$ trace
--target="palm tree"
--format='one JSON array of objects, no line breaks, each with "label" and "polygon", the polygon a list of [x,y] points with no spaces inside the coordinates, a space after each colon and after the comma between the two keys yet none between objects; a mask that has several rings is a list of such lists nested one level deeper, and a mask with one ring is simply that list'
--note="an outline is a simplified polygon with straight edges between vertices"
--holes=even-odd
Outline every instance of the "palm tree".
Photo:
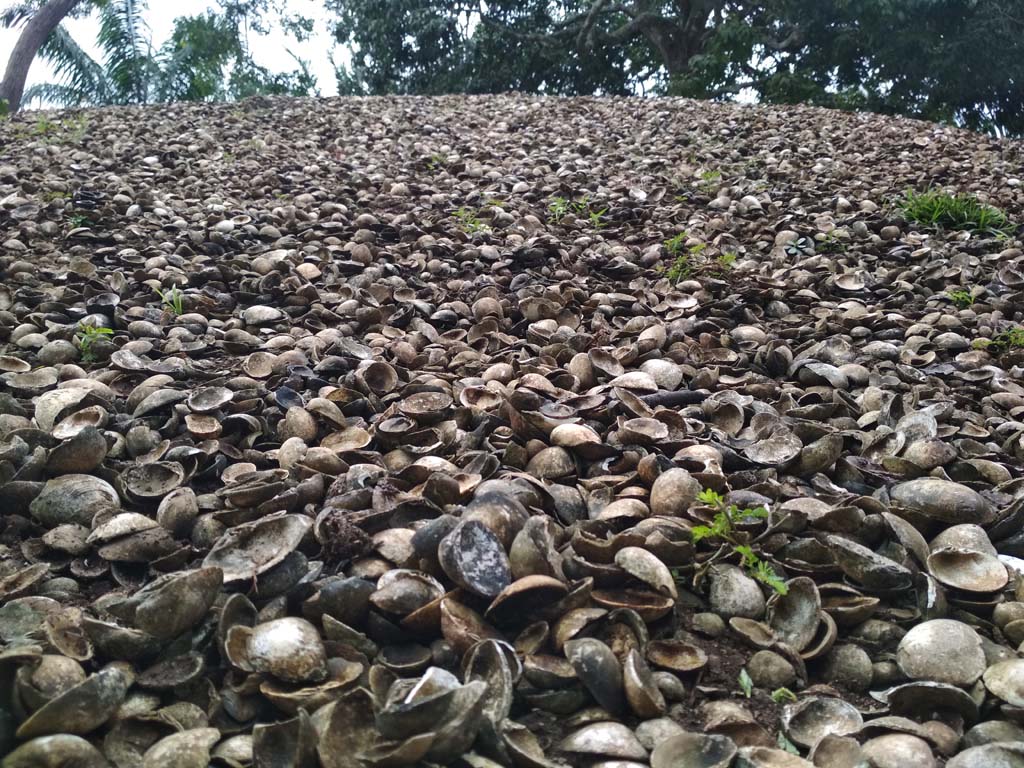
[{"label": "palm tree", "polygon": [[[180,101],[223,100],[259,93],[284,93],[304,96],[315,90],[315,81],[302,61],[297,59],[300,69],[293,73],[273,74],[253,62],[240,29],[240,17],[234,13],[219,14],[209,11],[205,15],[176,18],[171,38],[157,51],[142,14],[147,10],[146,0],[79,0],[78,13],[99,11],[100,27],[97,42],[102,55],[98,61],[88,54],[61,25],[56,27],[39,49],[39,54],[53,66],[58,81],[31,86],[25,91],[23,101],[67,107]],[[39,0],[23,0],[0,16],[3,26],[18,25],[34,13]]]}]

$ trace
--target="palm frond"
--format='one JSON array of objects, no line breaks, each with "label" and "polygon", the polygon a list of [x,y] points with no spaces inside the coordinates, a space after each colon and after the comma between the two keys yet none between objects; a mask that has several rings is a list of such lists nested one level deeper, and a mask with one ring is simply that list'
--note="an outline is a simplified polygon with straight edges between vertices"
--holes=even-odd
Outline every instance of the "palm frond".
[{"label": "palm frond", "polygon": [[22,98],[23,106],[35,103],[41,108],[57,106],[63,108],[79,107],[86,103],[92,103],[80,91],[71,86],[55,83],[39,83],[26,88]]},{"label": "palm frond", "polygon": [[100,14],[100,26],[98,41],[105,54],[105,68],[118,103],[147,103],[149,94],[149,86],[154,67],[148,27],[140,14],[145,8],[145,0],[111,0],[102,6]]},{"label": "palm frond", "polygon": [[7,28],[11,28],[19,26],[30,18],[38,9],[40,3],[27,0],[23,2],[16,3],[11,7],[3,10],[0,14],[0,26]]},{"label": "palm frond", "polygon": [[72,105],[110,103],[111,95],[106,76],[101,65],[89,56],[70,35],[64,26],[60,25],[43,44],[40,53],[44,59],[51,63],[57,77],[57,84],[50,84],[61,89],[61,103]]}]

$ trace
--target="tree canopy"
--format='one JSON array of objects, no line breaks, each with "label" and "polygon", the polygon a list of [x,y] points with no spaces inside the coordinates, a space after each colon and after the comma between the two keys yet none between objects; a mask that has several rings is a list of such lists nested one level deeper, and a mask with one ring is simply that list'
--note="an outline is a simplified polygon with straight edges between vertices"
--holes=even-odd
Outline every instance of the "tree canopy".
[{"label": "tree canopy", "polygon": [[1018,0],[713,0],[494,0],[326,0],[338,17],[336,38],[354,49],[352,66],[339,72],[340,89],[358,93],[425,93],[518,90],[563,94],[651,92],[723,99],[745,93],[767,102],[806,102],[836,107],[866,109],[958,123],[974,128],[1024,134],[1024,57],[1017,55],[1024,19]]},{"label": "tree canopy", "polygon": [[[748,98],[777,103],[806,103],[913,116],[1002,133],[1024,134],[1024,58],[1016,53],[1024,30],[1024,10],[1016,0],[571,0],[323,0],[334,21],[336,40],[352,53],[349,62],[337,66],[339,92],[346,94],[415,94],[521,92],[557,94],[671,94],[716,99]],[[62,6],[61,14],[99,13],[98,60],[60,26],[47,28],[38,52],[55,66],[57,81],[29,88],[27,99],[60,105],[142,103],[157,101],[231,99],[259,93],[307,94],[316,91],[316,81],[300,58],[291,72],[273,73],[255,64],[244,31],[264,32],[278,24],[303,41],[312,32],[312,20],[289,12],[287,0],[217,0],[205,14],[177,18],[170,40],[154,49],[145,21],[146,0],[19,0],[0,16],[2,24],[25,28],[49,6]]]}]

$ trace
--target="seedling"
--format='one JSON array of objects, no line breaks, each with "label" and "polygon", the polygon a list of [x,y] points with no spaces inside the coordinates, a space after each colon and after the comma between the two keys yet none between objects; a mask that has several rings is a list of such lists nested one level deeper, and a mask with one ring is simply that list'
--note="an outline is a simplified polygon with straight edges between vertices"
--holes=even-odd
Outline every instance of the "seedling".
[{"label": "seedling", "polygon": [[946,291],[946,296],[960,309],[965,309],[971,307],[976,300],[969,290],[959,290]]},{"label": "seedling", "polygon": [[691,530],[694,545],[705,539],[719,540],[724,545],[720,552],[727,552],[730,548],[733,553],[740,556],[741,564],[747,571],[751,577],[763,583],[782,595],[787,594],[788,588],[783,580],[768,563],[761,559],[753,549],[738,537],[736,529],[737,524],[754,520],[767,518],[768,512],[763,506],[752,509],[740,509],[736,504],[726,505],[724,497],[711,489],[704,489],[698,496],[698,500],[712,507],[716,510],[710,526],[706,525],[694,526]]},{"label": "seedling", "polygon": [[96,358],[92,346],[96,341],[105,337],[114,334],[111,328],[82,323],[79,323],[74,338],[75,343],[81,354],[81,360],[86,363],[94,362]]},{"label": "seedling", "polygon": [[726,252],[719,255],[717,259],[718,264],[722,271],[727,271],[733,267],[738,257],[736,253],[730,252]]},{"label": "seedling", "polygon": [[563,197],[555,197],[550,201],[548,208],[552,218],[556,223],[562,220],[569,211],[569,200]]},{"label": "seedling", "polygon": [[823,253],[845,253],[847,249],[847,245],[832,232],[826,234],[822,240],[818,244],[818,249]]},{"label": "seedling", "polygon": [[467,234],[472,235],[490,229],[481,220],[478,215],[478,211],[467,207],[461,207],[452,214],[457,221],[459,229]]},{"label": "seedling", "polygon": [[179,287],[175,286],[165,293],[158,289],[154,289],[160,298],[162,303],[166,310],[171,312],[176,316],[184,315],[184,309],[183,300],[184,296]]},{"label": "seedling", "polygon": [[700,187],[705,193],[709,194],[715,190],[715,189],[721,181],[722,175],[721,171],[715,170],[708,170],[701,173],[701,178]]},{"label": "seedling", "polygon": [[984,349],[994,354],[998,355],[1013,349],[1024,349],[1024,327],[1017,326],[998,333],[992,340],[980,339],[976,340],[972,346],[976,349]]},{"label": "seedling", "polygon": [[44,137],[56,132],[59,126],[59,124],[49,119],[44,115],[39,117],[31,130],[32,135],[40,137]]},{"label": "seedling", "polygon": [[603,221],[604,215],[608,208],[604,208],[599,211],[591,211],[588,216],[591,226],[595,228],[602,228],[607,223]]},{"label": "seedling", "polygon": [[791,754],[798,755],[800,754],[799,750],[793,742],[788,739],[782,731],[779,731],[777,737],[777,744],[779,748]]},{"label": "seedling", "polygon": [[981,202],[973,195],[962,193],[954,195],[933,189],[922,192],[907,191],[898,205],[903,214],[909,221],[922,225],[939,229],[965,230],[993,235],[1003,234],[1009,236],[1016,229],[1003,211]]},{"label": "seedling", "polygon": [[747,668],[742,668],[738,677],[738,683],[741,691],[747,699],[751,698],[753,690],[753,682],[746,669]]},{"label": "seedling", "polygon": [[73,214],[68,217],[68,222],[72,228],[88,227],[90,223],[89,219],[85,216],[80,214]]},{"label": "seedling", "polygon": [[428,158],[426,165],[428,170],[433,171],[445,164],[446,158],[443,154],[435,153]]},{"label": "seedling", "polygon": [[770,695],[772,700],[779,704],[787,701],[793,702],[797,702],[797,697],[789,688],[781,687],[774,690]]},{"label": "seedling", "polygon": [[812,255],[816,252],[814,242],[811,238],[805,237],[800,237],[795,240],[785,245],[784,250],[787,255],[795,258],[806,255]]}]

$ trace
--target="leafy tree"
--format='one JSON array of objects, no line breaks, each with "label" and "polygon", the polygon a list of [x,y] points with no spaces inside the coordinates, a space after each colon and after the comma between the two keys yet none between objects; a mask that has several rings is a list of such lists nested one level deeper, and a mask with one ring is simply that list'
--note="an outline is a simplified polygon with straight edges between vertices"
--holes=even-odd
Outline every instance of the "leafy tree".
[{"label": "leafy tree", "polygon": [[634,93],[646,90],[705,98],[731,99],[746,89],[766,102],[806,102],[848,109],[866,109],[954,122],[976,128],[1024,134],[1024,57],[1019,56],[1019,40],[1024,33],[1024,10],[1016,0],[610,0],[325,0],[338,16],[337,39],[355,49],[351,68],[339,72],[339,88],[346,93],[430,93],[517,90],[557,93]]},{"label": "leafy tree", "polygon": [[[244,35],[245,26],[264,31],[265,14],[279,11],[274,0],[227,1],[219,13],[211,11],[198,16],[176,18],[170,39],[158,50],[154,49],[145,19],[146,0],[79,0],[78,11],[98,11],[100,24],[97,42],[102,54],[100,62],[90,57],[62,26],[56,26],[40,46],[39,53],[55,67],[57,82],[36,85],[25,91],[23,100],[70,106],[231,99],[262,93],[305,95],[315,90],[315,79],[304,62],[298,60],[298,69],[290,73],[272,73],[253,62]],[[17,5],[0,19],[7,27],[35,19],[33,0]],[[312,22],[296,17],[286,17],[288,28],[302,35],[308,33]]]}]

